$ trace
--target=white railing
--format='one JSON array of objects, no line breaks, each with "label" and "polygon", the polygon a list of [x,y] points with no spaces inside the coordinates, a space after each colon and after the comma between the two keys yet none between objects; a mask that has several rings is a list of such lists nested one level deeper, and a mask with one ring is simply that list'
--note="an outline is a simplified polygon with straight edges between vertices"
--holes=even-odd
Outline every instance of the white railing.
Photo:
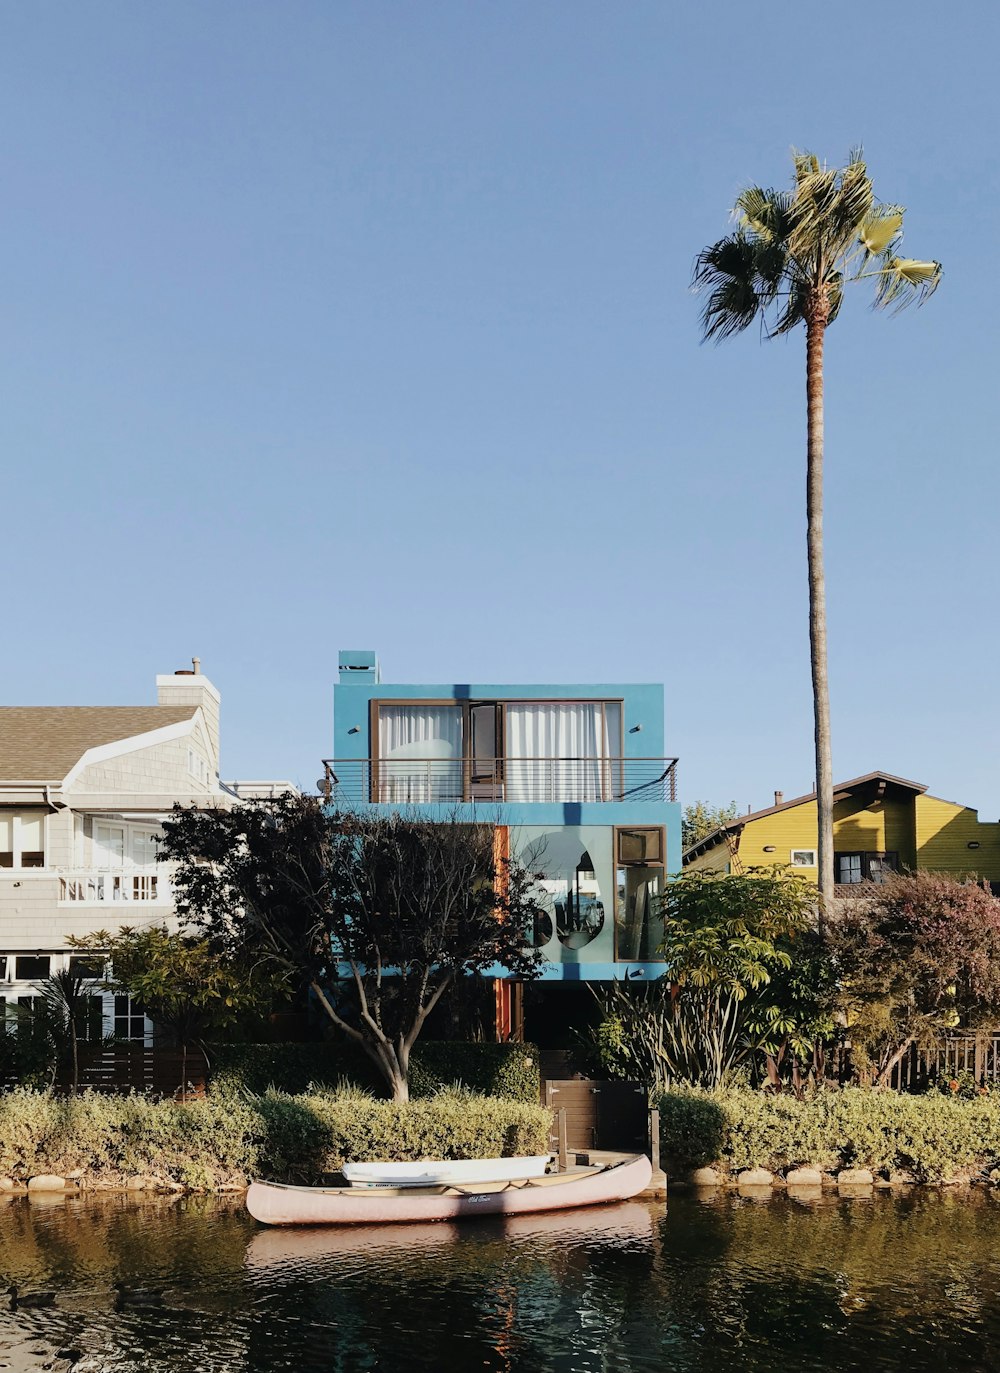
[{"label": "white railing", "polygon": [[171,901],[171,886],[165,874],[141,869],[91,870],[60,874],[60,901],[100,904],[131,903],[142,904],[163,903]]}]

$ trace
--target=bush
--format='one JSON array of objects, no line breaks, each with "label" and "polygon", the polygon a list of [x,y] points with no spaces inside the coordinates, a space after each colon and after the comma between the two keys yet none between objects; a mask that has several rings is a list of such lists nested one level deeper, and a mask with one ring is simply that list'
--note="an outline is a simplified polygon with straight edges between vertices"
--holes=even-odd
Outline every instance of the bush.
[{"label": "bush", "polygon": [[241,1186],[254,1176],[310,1182],[354,1159],[468,1158],[547,1153],[550,1115],[541,1105],[451,1091],[404,1105],[377,1100],[356,1089],[313,1092],[299,1097],[271,1091],[260,1097],[217,1097],[188,1103],[154,1102],[143,1096],[107,1096],[85,1093],[71,1099],[23,1088],[0,1095],[0,1175],[23,1179],[43,1172],[61,1175],[80,1169],[88,1179],[118,1184],[137,1174],[194,1187]]},{"label": "bush", "polygon": [[877,1172],[908,1171],[921,1181],[938,1181],[989,1172],[1000,1164],[1000,1101],[995,1094],[967,1100],[935,1094],[912,1096],[850,1087],[820,1091],[803,1101],[747,1090],[674,1089],[661,1096],[661,1148],[673,1167],[682,1169],[710,1164],[732,1172],[759,1166],[780,1174],[795,1166],[811,1165],[831,1172],[846,1167],[867,1167]]},{"label": "bush", "polygon": [[[213,1052],[212,1090],[229,1093],[242,1091],[260,1095],[272,1087],[287,1093],[303,1093],[313,1085],[330,1087],[346,1082],[380,1095],[386,1091],[384,1081],[367,1056],[356,1046],[327,1042],[304,1044],[254,1044],[218,1046]],[[430,1097],[444,1087],[459,1084],[470,1092],[534,1103],[540,1099],[540,1075],[537,1046],[529,1044],[429,1041],[418,1043],[411,1058],[410,1086],[412,1098]]]}]

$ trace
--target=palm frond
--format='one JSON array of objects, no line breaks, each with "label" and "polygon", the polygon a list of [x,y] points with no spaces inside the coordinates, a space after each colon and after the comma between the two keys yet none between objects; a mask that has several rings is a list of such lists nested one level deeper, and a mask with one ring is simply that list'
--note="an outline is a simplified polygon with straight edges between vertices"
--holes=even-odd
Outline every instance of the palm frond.
[{"label": "palm frond", "polygon": [[792,203],[791,193],[751,186],[741,193],[734,208],[734,214],[741,227],[766,244],[780,243],[786,238],[790,228],[789,215]]},{"label": "palm frond", "polygon": [[773,326],[769,331],[769,336],[774,337],[786,334],[806,320],[809,300],[809,285],[798,277],[792,281],[789,292]]},{"label": "palm frond", "polygon": [[702,313],[703,336],[706,340],[727,338],[749,326],[758,315],[764,302],[758,286],[757,247],[745,233],[739,231],[703,250],[696,260],[692,284],[696,291],[708,291],[709,295]]},{"label": "palm frond", "polygon": [[900,258],[889,256],[878,273],[874,309],[892,308],[893,314],[913,303],[922,304],[937,288],[942,277],[942,267],[939,262]]},{"label": "palm frond", "polygon": [[855,241],[859,226],[870,216],[874,203],[873,185],[865,163],[859,158],[853,158],[840,174],[837,193],[830,214],[830,237],[834,240],[838,254],[848,249]]},{"label": "palm frond", "polygon": [[861,222],[858,231],[858,239],[867,257],[879,256],[887,250],[902,230],[904,211],[902,206],[877,206]]}]

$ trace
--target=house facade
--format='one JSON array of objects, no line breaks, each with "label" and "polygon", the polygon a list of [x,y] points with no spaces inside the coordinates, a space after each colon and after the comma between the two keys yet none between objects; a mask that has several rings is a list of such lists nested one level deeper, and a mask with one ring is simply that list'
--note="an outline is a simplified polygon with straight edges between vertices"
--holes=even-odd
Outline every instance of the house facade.
[{"label": "house facade", "polygon": [[[194,659],[193,669],[156,677],[156,705],[93,707],[0,707],[0,1013],[26,1003],[50,974],[69,968],[89,970],[94,962],[73,952],[66,939],[120,927],[175,923],[170,865],[157,860],[162,823],[175,804],[227,808],[237,797],[219,778],[220,694]],[[87,1030],[90,1038],[114,1032],[120,1039],[150,1041],[151,1025],[127,997],[101,994],[93,999]]]},{"label": "house facade", "polygon": [[[538,874],[538,915],[525,939],[543,951],[542,982],[581,985],[625,976],[657,978],[663,971],[658,900],[668,874],[680,868],[680,808],[676,799],[676,761],[664,751],[663,686],[648,684],[384,684],[374,652],[341,652],[339,681],[334,690],[334,756],[325,760],[327,793],[334,804],[415,811],[429,818],[473,820],[496,825],[502,845]],[[520,1031],[520,990],[496,968],[497,1029],[501,1037]]]},{"label": "house facade", "polygon": [[[834,792],[834,842],[837,895],[855,895],[863,882],[883,880],[888,872],[907,870],[943,871],[958,877],[974,876],[989,882],[1000,894],[1000,822],[981,822],[975,809],[928,794],[925,785],[879,771],[838,784]],[[694,844],[684,853],[684,869],[739,872],[757,866],[784,864],[817,882],[817,813],[815,792],[786,801],[778,791],[773,806],[737,817]]]}]

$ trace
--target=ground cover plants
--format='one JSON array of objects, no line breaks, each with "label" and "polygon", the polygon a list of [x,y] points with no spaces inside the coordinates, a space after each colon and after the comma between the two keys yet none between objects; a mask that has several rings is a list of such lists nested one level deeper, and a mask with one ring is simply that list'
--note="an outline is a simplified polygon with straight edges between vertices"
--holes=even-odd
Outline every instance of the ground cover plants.
[{"label": "ground cover plants", "polygon": [[261,1095],[217,1093],[203,1100],[185,1103],[155,1102],[139,1095],[107,1096],[84,1092],[74,1098],[20,1088],[0,1095],[0,1177],[19,1183],[39,1174],[81,1175],[85,1184],[121,1185],[138,1176],[160,1184],[199,1188],[243,1187],[254,1176],[282,1181],[313,1182],[353,1159],[468,1158],[547,1153],[550,1115],[541,1105],[448,1090],[426,1099],[404,1104],[378,1100],[355,1088],[315,1091],[295,1096],[272,1091]]}]

